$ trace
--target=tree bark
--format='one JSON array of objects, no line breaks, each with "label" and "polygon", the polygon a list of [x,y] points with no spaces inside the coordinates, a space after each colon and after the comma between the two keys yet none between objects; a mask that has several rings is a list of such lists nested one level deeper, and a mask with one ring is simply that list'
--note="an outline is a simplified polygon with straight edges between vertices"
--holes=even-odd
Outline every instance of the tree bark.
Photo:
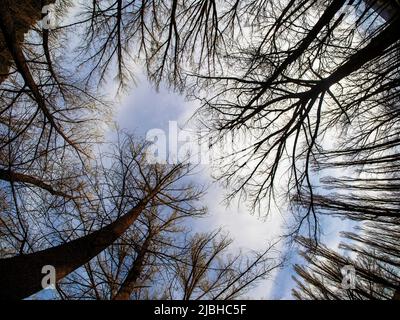
[{"label": "tree bark", "polygon": [[[23,43],[25,35],[42,17],[42,7],[47,4],[55,3],[55,0],[27,0],[23,1],[7,0],[2,0],[2,7],[1,11],[7,12],[12,15],[16,28],[16,33],[15,38],[20,46]],[[7,78],[9,69],[13,63],[13,58],[7,47],[5,40],[4,35],[0,33],[0,84]]]},{"label": "tree bark", "polygon": [[45,190],[49,192],[50,194],[63,197],[68,200],[69,199],[73,199],[72,193],[68,194],[59,190],[56,190],[49,184],[36,177],[8,170],[0,169],[0,180],[11,182],[16,182],[20,183],[29,184]]},{"label": "tree bark", "polygon": [[138,254],[133,264],[119,290],[115,296],[114,296],[113,300],[129,300],[132,293],[135,289],[138,279],[142,272],[146,256],[152,237],[151,232],[146,238],[138,253]]},{"label": "tree bark", "polygon": [[4,10],[0,12],[0,28],[2,32],[2,40],[13,60],[18,71],[24,80],[26,85],[32,92],[32,94],[39,108],[50,124],[53,129],[62,137],[65,142],[79,151],[84,154],[83,150],[79,150],[72,140],[65,134],[60,126],[56,121],[51,110],[49,110],[46,100],[40,91],[31,72],[20,43],[22,42],[18,37],[18,23],[12,15],[12,12]]},{"label": "tree bark", "polygon": [[399,287],[398,286],[392,298],[392,300],[400,300],[400,284]]},{"label": "tree bark", "polygon": [[23,299],[43,289],[41,282],[44,276],[42,273],[42,268],[47,265],[53,266],[56,271],[56,281],[60,280],[76,269],[88,262],[111,244],[123,234],[133,223],[144,209],[148,203],[159,192],[159,186],[127,213],[109,225],[88,235],[64,244],[41,251],[30,254],[0,260],[0,299]]}]

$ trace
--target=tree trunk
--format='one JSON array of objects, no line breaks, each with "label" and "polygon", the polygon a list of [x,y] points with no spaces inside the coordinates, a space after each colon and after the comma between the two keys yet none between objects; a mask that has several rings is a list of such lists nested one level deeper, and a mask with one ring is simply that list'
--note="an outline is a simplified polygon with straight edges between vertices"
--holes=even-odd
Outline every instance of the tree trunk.
[{"label": "tree trunk", "polygon": [[83,150],[79,150],[71,139],[65,135],[62,129],[55,119],[52,110],[49,110],[46,100],[39,89],[31,72],[22,49],[22,41],[19,37],[18,28],[19,24],[15,19],[12,12],[2,10],[4,11],[0,11],[0,28],[2,32],[2,43],[7,48],[9,53],[15,64],[16,68],[24,80],[26,85],[32,92],[33,97],[43,114],[47,119],[51,126],[63,139],[69,145],[74,147],[78,151],[84,154]]},{"label": "tree trunk", "polygon": [[[16,33],[15,37],[19,45],[23,43],[25,35],[42,17],[42,7],[47,4],[55,3],[55,0],[27,0],[23,1],[7,0],[2,0],[2,11],[6,11],[12,15],[16,28]],[[4,35],[0,32],[0,84],[7,78],[9,69],[13,63],[13,59],[6,45]]]},{"label": "tree trunk", "polygon": [[400,35],[398,31],[400,28],[400,17],[396,17],[386,28],[370,41],[368,45],[361,49],[350,57],[344,64],[340,66],[329,76],[321,81],[311,89],[303,94],[309,98],[311,93],[319,94],[327,90],[328,88],[359,69],[367,63],[381,56],[384,51],[400,40]]},{"label": "tree trunk", "polygon": [[392,300],[400,300],[400,286],[398,287],[397,288],[392,298]]},{"label": "tree trunk", "polygon": [[142,272],[146,255],[151,241],[152,236],[151,232],[146,238],[138,253],[138,254],[133,264],[119,290],[112,300],[129,300],[132,293],[135,289],[138,279]]},{"label": "tree trunk", "polygon": [[124,233],[133,223],[144,209],[148,203],[160,191],[158,186],[147,197],[140,201],[137,205],[124,215],[109,225],[91,234],[61,245],[38,252],[33,253],[0,260],[0,299],[20,299],[25,298],[43,289],[41,283],[44,276],[42,273],[42,268],[47,265],[53,266],[56,271],[56,281],[60,280],[64,277],[89,261],[110,245]]}]

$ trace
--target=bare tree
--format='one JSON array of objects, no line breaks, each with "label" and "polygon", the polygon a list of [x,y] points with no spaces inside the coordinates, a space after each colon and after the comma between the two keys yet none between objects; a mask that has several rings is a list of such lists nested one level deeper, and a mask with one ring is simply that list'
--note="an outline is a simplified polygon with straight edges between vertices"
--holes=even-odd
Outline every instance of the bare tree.
[{"label": "bare tree", "polygon": [[[223,171],[218,177],[230,187],[232,197],[239,194],[251,201],[253,208],[268,213],[275,198],[276,177],[287,172],[288,192],[301,195],[304,188],[309,190],[308,208],[297,221],[297,232],[306,220],[316,236],[318,223],[313,203],[313,187],[310,163],[322,152],[324,137],[333,128],[349,128],[351,123],[362,120],[365,109],[370,107],[370,98],[375,97],[378,104],[394,102],[397,97],[389,93],[396,88],[398,69],[398,39],[396,31],[399,26],[395,3],[355,0],[351,1],[337,0],[319,2],[311,0],[273,1],[234,1],[222,3],[215,1],[122,1],[93,1],[84,8],[79,18],[71,24],[62,26],[57,30],[66,31],[76,28],[88,34],[78,49],[82,65],[89,65],[85,78],[87,83],[104,79],[106,74],[115,73],[123,87],[132,76],[133,46],[139,43],[136,57],[145,61],[149,77],[157,83],[164,79],[179,88],[191,92],[203,101],[204,125],[210,128],[214,144],[230,135],[243,134],[245,143],[222,159]],[[193,83],[193,88],[213,88],[209,95],[189,89]],[[386,20],[380,18],[384,13]]]},{"label": "bare tree", "polygon": [[[184,166],[168,167],[145,164],[145,147],[135,144],[131,138],[119,145],[110,158],[111,166],[93,162],[94,147],[102,138],[96,127],[108,115],[109,105],[96,96],[96,86],[114,74],[123,89],[133,77],[133,61],[144,62],[148,76],[157,86],[162,81],[200,100],[200,123],[210,130],[212,145],[242,136],[244,140],[217,161],[221,173],[215,177],[224,182],[230,191],[228,199],[240,195],[262,214],[270,212],[275,201],[290,200],[296,210],[292,235],[297,235],[305,224],[310,237],[318,239],[318,214],[337,215],[355,220],[391,223],[399,217],[398,200],[399,139],[398,135],[400,7],[397,1],[330,0],[230,1],[201,0],[181,1],[95,0],[83,8],[76,20],[52,30],[41,29],[35,24],[42,18],[41,7],[54,1],[29,0],[16,3],[8,0],[3,2],[11,9],[0,12],[0,179],[4,187],[0,196],[1,270],[14,273],[9,279],[17,279],[18,273],[26,275],[15,288],[14,297],[23,297],[39,289],[39,274],[44,262],[56,264],[60,279],[83,265],[90,284],[89,290],[67,292],[60,286],[60,296],[93,295],[97,298],[132,298],[139,279],[151,279],[155,269],[147,266],[159,258],[160,254],[149,254],[150,244],[164,232],[156,231],[163,224],[151,220],[149,214],[163,214],[159,206],[190,215],[199,213],[195,208],[183,206],[195,199],[189,188],[168,189],[187,172]],[[214,235],[206,234],[183,245],[180,255],[186,259],[186,270],[178,259],[166,269],[184,299],[196,297],[232,298],[268,271],[246,272],[235,257],[222,267],[235,266],[233,273],[224,271],[209,289],[204,289],[214,274],[208,268],[229,243],[226,239],[213,243]],[[115,266],[114,252],[133,252],[123,275],[100,268],[105,265]],[[69,48],[68,44],[73,31],[83,31],[87,35],[77,48]],[[324,169],[352,169],[348,176],[330,178]],[[99,274],[107,278],[107,284],[99,294],[95,278]],[[112,245],[130,230],[129,245]],[[316,175],[323,175],[323,186],[333,193],[319,192]],[[82,284],[74,278],[83,275],[81,268],[69,278],[74,284]],[[321,249],[326,258],[341,260],[327,249]],[[359,294],[364,297],[387,293],[364,291]],[[277,182],[282,177],[287,186],[282,193]],[[31,274],[23,272],[27,262],[33,264]],[[67,251],[75,258],[67,262],[63,256]],[[151,291],[139,290],[141,295],[151,296]],[[5,288],[11,285],[8,279],[2,278]],[[64,0],[59,6],[66,8],[70,3]],[[170,292],[163,292],[164,297],[174,298]],[[99,256],[107,247],[111,251]],[[143,213],[144,221],[137,221]],[[93,265],[95,256],[99,265]]]},{"label": "bare tree", "polygon": [[185,232],[185,227],[177,230],[162,230],[156,235],[149,230],[144,234],[138,237],[133,233],[129,233],[96,259],[87,264],[85,268],[73,274],[60,284],[58,292],[62,299],[113,299],[118,300],[159,299],[188,300],[211,299],[220,299],[225,300],[241,297],[262,280],[270,276],[272,272],[282,266],[282,260],[276,257],[273,259],[273,246],[269,247],[269,251],[262,254],[246,255],[241,254],[233,255],[228,254],[232,241],[218,231],[205,234],[197,234],[192,237]]},{"label": "bare tree", "polygon": [[[141,144],[134,144],[132,138],[126,138],[117,148],[118,152],[114,158],[124,162],[115,163],[111,168],[105,168],[93,176],[88,175],[86,193],[87,203],[73,206],[66,203],[55,207],[51,202],[38,209],[40,215],[45,214],[41,232],[42,244],[49,243],[50,247],[40,250],[29,249],[32,253],[24,254],[0,260],[0,267],[3,275],[1,279],[2,296],[10,298],[24,298],[41,289],[42,269],[44,265],[53,265],[57,271],[57,280],[61,279],[93,258],[119,238],[134,222],[148,205],[159,202],[172,207],[181,202],[184,211],[186,201],[196,196],[188,191],[184,186],[180,188],[175,184],[187,173],[188,167],[180,164],[171,167],[148,164],[145,145]],[[117,183],[122,183],[117,189],[115,185],[103,184],[113,178],[120,178],[124,178]],[[114,207],[111,199],[118,199]],[[62,238],[57,240],[57,234]],[[82,226],[88,227],[81,230]],[[61,242],[57,247],[56,242]],[[108,169],[111,173],[107,174]],[[103,176],[98,177],[99,173]]]},{"label": "bare tree", "polygon": [[[294,232],[298,232],[306,221],[311,233],[317,236],[318,222],[313,201],[313,175],[310,164],[324,152],[325,136],[334,134],[333,130],[347,130],[362,122],[371,105],[377,108],[397,102],[399,38],[396,31],[399,27],[398,4],[386,1],[336,0],[319,2],[310,0],[296,1],[235,1],[225,2],[196,0],[188,2],[175,1],[137,2],[132,1],[94,2],[85,11],[84,18],[72,25],[83,26],[90,35],[90,41],[84,41],[81,51],[89,57],[83,63],[93,62],[89,77],[98,70],[102,78],[116,60],[118,68],[117,75],[122,82],[129,73],[127,52],[132,52],[133,39],[140,43],[137,57],[145,61],[149,77],[157,83],[164,79],[202,101],[200,123],[211,130],[212,145],[238,135],[244,136],[238,148],[221,157],[222,173],[216,176],[230,188],[230,198],[239,194],[250,201],[253,209],[265,214],[270,211],[277,196],[276,177],[286,173],[289,195],[297,194],[300,202],[304,190],[308,190],[310,197],[305,197],[303,203],[309,207],[297,219]],[[365,140],[346,139],[361,149]],[[98,38],[103,41],[91,41]]]},{"label": "bare tree", "polygon": [[[231,299],[243,294],[282,265],[273,245],[261,254],[256,253],[246,256],[242,254],[227,255],[231,240],[217,232],[192,236],[190,229],[194,218],[204,215],[204,209],[195,204],[201,200],[202,190],[190,185],[185,186],[182,182],[162,190],[151,202],[151,206],[145,209],[131,226],[110,246],[90,261],[60,282],[57,288],[61,299],[113,299],[117,300],[136,299]],[[125,204],[130,200],[130,168],[132,162],[126,147],[124,143],[113,152],[113,169],[102,170],[100,177],[104,181],[102,191],[97,198],[104,199],[100,208],[107,208],[105,213],[96,213],[96,218],[102,220],[110,214],[120,216],[125,210]],[[85,228],[92,227],[91,223],[82,223]],[[186,288],[183,281],[191,282]]]},{"label": "bare tree", "polygon": [[282,259],[276,256],[274,244],[268,246],[264,252],[253,252],[252,254],[236,253],[238,254],[229,253],[229,247],[233,241],[225,235],[221,235],[219,231],[205,234],[198,234],[189,240],[184,254],[179,255],[180,259],[176,259],[173,265],[172,271],[168,273],[162,282],[165,289],[159,290],[159,294],[156,298],[166,299],[199,300],[203,299],[208,300],[228,300],[242,297],[250,290],[255,287],[258,282],[271,276],[272,272],[283,265]]},{"label": "bare tree", "polygon": [[[387,97],[387,101],[395,101],[395,97],[387,94],[397,86],[391,81],[398,73],[398,38],[393,34],[399,19],[376,26],[365,25],[364,18],[349,26],[340,10],[343,6],[344,1],[331,1],[321,12],[314,7],[299,11],[297,6],[291,3],[272,19],[271,26],[264,30],[265,37],[256,48],[240,49],[239,53],[231,59],[237,67],[228,73],[213,77],[204,77],[207,84],[214,87],[215,94],[205,101],[203,108],[206,113],[211,113],[211,133],[215,134],[215,143],[229,135],[243,135],[243,143],[223,160],[223,171],[218,177],[232,189],[231,197],[240,194],[252,201],[254,210],[258,207],[264,213],[275,197],[276,178],[287,172],[289,193],[302,195],[304,189],[309,190],[309,197],[303,201],[307,207],[297,221],[297,232],[306,220],[315,229],[310,233],[316,236],[318,223],[313,201],[313,189],[311,163],[321,152],[325,135],[333,134],[329,129],[358,121],[365,108],[369,108],[369,100],[375,90]],[[307,15],[315,10],[320,13],[319,20],[309,25]],[[299,30],[295,21],[300,21],[305,30]],[[355,35],[355,31],[364,33],[361,39]],[[367,11],[361,15],[375,16]],[[368,27],[370,34],[361,31]],[[348,49],[341,50],[345,42]],[[383,87],[380,81],[388,85]]]},{"label": "bare tree", "polygon": [[[400,282],[399,269],[399,258],[394,247],[397,235],[398,224],[383,224],[371,223],[362,229],[363,235],[351,233],[344,234],[346,240],[340,246],[347,252],[346,256],[329,249],[306,238],[299,238],[298,241],[303,249],[302,254],[308,265],[294,265],[297,276],[293,278],[298,286],[292,290],[294,297],[298,299],[339,300],[355,300],[398,299],[398,294]],[[345,273],[342,275],[342,269],[349,266],[354,267],[354,287],[343,287]],[[380,239],[375,238],[378,234],[384,237]],[[388,243],[383,240],[390,240]]]}]

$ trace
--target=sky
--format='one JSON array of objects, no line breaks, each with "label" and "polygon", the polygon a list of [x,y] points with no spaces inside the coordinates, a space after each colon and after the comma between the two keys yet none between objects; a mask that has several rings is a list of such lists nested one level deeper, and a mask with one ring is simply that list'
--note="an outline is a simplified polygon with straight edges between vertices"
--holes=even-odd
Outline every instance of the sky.
[{"label": "sky", "polygon": [[[190,127],[189,119],[199,107],[196,102],[186,100],[184,96],[167,89],[162,83],[158,90],[148,81],[141,70],[140,66],[134,66],[136,80],[126,92],[116,98],[118,84],[111,79],[100,89],[111,99],[115,100],[114,120],[120,128],[134,133],[138,136],[145,137],[152,132],[164,132],[166,140],[164,142],[169,144],[177,138],[174,131],[176,123],[178,132],[183,132]],[[220,228],[230,233],[234,240],[232,250],[244,252],[254,250],[264,251],[269,242],[274,242],[284,233],[288,217],[286,212],[272,212],[267,218],[261,218],[249,210],[245,202],[238,199],[233,200],[227,205],[224,201],[227,191],[211,178],[212,169],[210,164],[201,164],[196,169],[196,175],[191,178],[197,183],[207,185],[208,189],[203,202],[208,208],[209,213],[207,217],[196,221],[191,227],[196,232],[208,232]],[[251,291],[247,296],[254,299],[291,299],[291,290],[294,286],[293,275],[293,264],[303,262],[293,247],[287,247],[282,240],[276,248],[286,255],[288,259],[285,267],[281,270],[273,273],[269,279],[261,283],[256,289]],[[321,241],[332,249],[337,249],[340,241],[339,232],[351,230],[353,226],[351,222],[329,217],[323,217]],[[111,126],[105,134],[106,141],[112,141],[116,136]]]},{"label": "sky", "polygon": [[[187,100],[183,95],[167,89],[162,83],[157,90],[148,80],[138,65],[133,66],[135,79],[127,90],[118,95],[118,83],[110,77],[99,88],[100,93],[105,96],[107,100],[112,100],[114,104],[113,119],[120,129],[129,131],[140,137],[145,137],[150,132],[158,129],[164,131],[168,141],[171,136],[170,127],[176,124],[179,132],[185,132],[191,125],[187,123],[198,107],[196,102]],[[264,251],[270,242],[275,242],[281,233],[283,221],[281,215],[272,215],[265,219],[251,213],[243,202],[237,199],[232,201],[227,205],[224,201],[226,190],[211,178],[211,166],[207,164],[200,164],[196,169],[196,175],[192,177],[194,182],[208,187],[203,203],[208,207],[208,216],[197,220],[190,226],[194,232],[209,232],[221,228],[234,239],[231,250],[237,252]],[[254,299],[265,299],[287,298],[291,296],[281,293],[288,286],[286,277],[291,276],[288,272],[273,272],[271,276],[245,296]],[[77,6],[69,9],[68,16],[63,18],[62,25],[71,23],[78,12]],[[111,142],[116,137],[114,126],[105,129],[105,142]],[[34,295],[30,299],[44,299],[52,297],[52,290],[44,290]],[[70,39],[71,43],[78,43],[79,36],[77,32],[76,35]],[[277,277],[285,285],[281,286],[275,282]],[[280,243],[275,250],[284,250]]]},{"label": "sky", "polygon": [[[196,175],[190,178],[197,183],[208,187],[207,192],[204,198],[204,203],[207,207],[209,213],[207,217],[195,221],[195,225],[191,225],[194,232],[208,232],[220,228],[228,232],[234,239],[233,250],[240,250],[244,252],[254,250],[264,250],[269,242],[276,240],[280,233],[282,220],[277,217],[270,217],[266,220],[250,213],[243,202],[233,201],[227,205],[224,201],[226,190],[211,178],[211,172],[210,165],[202,164],[196,167]],[[187,130],[187,122],[198,106],[195,102],[186,100],[184,96],[170,91],[162,86],[157,91],[142,74],[136,78],[137,84],[126,93],[116,107],[114,119],[120,128],[133,132],[139,136],[145,137],[148,132],[155,129],[163,129],[169,139],[169,133],[170,122],[177,123],[179,130]],[[274,273],[270,280],[265,281],[248,295],[255,299],[270,299],[274,286]],[[111,96],[115,91],[114,84],[109,84],[107,90]],[[112,139],[113,134],[111,130],[107,139]]]},{"label": "sky", "polygon": [[[271,213],[267,218],[261,218],[256,214],[252,214],[243,201],[237,199],[227,204],[224,201],[227,191],[211,177],[212,170],[210,164],[203,164],[196,168],[196,175],[191,178],[197,183],[207,185],[208,189],[203,202],[208,208],[208,217],[197,221],[191,226],[194,232],[205,232],[220,228],[229,232],[234,239],[233,250],[240,250],[244,252],[254,250],[264,251],[268,243],[277,241],[286,229],[288,216],[285,212],[277,213]],[[162,83],[158,91],[139,70],[136,74],[136,83],[120,99],[116,105],[114,119],[120,128],[133,132],[139,136],[144,137],[154,130],[165,133],[167,147],[170,137],[174,138],[174,132],[169,131],[172,121],[172,130],[177,122],[178,131],[185,131],[192,124],[189,120],[198,107],[196,101],[189,101],[181,94],[168,90]],[[253,299],[291,299],[291,290],[294,286],[293,275],[293,263],[303,263],[294,247],[287,247],[282,240],[275,248],[288,258],[286,265],[282,270],[272,273],[270,278],[260,283],[256,289],[251,291],[247,296]],[[322,228],[321,241],[330,248],[337,249],[340,241],[339,231],[352,230],[352,223],[338,218],[322,217]],[[118,85],[110,82],[104,87],[109,96],[114,96]],[[107,140],[112,139],[113,132],[109,131],[106,136]]]}]

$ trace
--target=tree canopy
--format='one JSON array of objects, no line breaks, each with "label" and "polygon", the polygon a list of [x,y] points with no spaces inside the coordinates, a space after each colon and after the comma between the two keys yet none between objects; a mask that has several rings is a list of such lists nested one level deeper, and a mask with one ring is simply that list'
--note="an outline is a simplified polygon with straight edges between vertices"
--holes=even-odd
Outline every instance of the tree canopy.
[{"label": "tree canopy", "polygon": [[[205,209],[197,205],[205,191],[186,181],[194,168],[188,164],[156,164],[148,162],[148,143],[116,128],[117,141],[104,141],[103,129],[112,122],[113,104],[101,91],[109,79],[117,81],[120,96],[135,80],[135,66],[140,63],[154,86],[164,84],[198,102],[199,108],[193,118],[202,130],[206,127],[211,147],[221,151],[219,157],[213,160],[215,178],[227,187],[227,200],[239,197],[249,204],[251,212],[264,216],[279,208],[289,213],[290,229],[286,236],[307,250],[303,254],[309,265],[294,267],[301,278],[293,294],[298,298],[375,299],[396,297],[398,286],[398,266],[395,239],[399,216],[399,143],[400,5],[398,1],[354,0],[228,0],[94,0],[83,4],[73,1],[5,0],[0,15],[0,281],[1,297],[24,298],[40,290],[43,265],[52,265],[57,269],[58,295],[63,299],[86,298],[104,299],[151,298],[183,299],[200,298],[236,298],[282,265],[281,259],[270,260],[274,246],[246,258],[225,256],[231,241],[220,231],[192,234],[180,222],[204,215]],[[344,248],[362,258],[357,262],[319,244],[320,218],[324,214],[358,222],[360,231],[345,234]],[[320,282],[323,276],[337,283],[343,262],[353,264],[362,276],[356,291],[335,292]],[[42,10],[45,5],[54,5],[59,24],[50,28],[42,23],[47,16]],[[155,285],[156,280],[170,285],[164,291]],[[228,140],[234,141],[232,149],[222,149]],[[75,17],[67,13],[72,7],[79,13]]]}]

